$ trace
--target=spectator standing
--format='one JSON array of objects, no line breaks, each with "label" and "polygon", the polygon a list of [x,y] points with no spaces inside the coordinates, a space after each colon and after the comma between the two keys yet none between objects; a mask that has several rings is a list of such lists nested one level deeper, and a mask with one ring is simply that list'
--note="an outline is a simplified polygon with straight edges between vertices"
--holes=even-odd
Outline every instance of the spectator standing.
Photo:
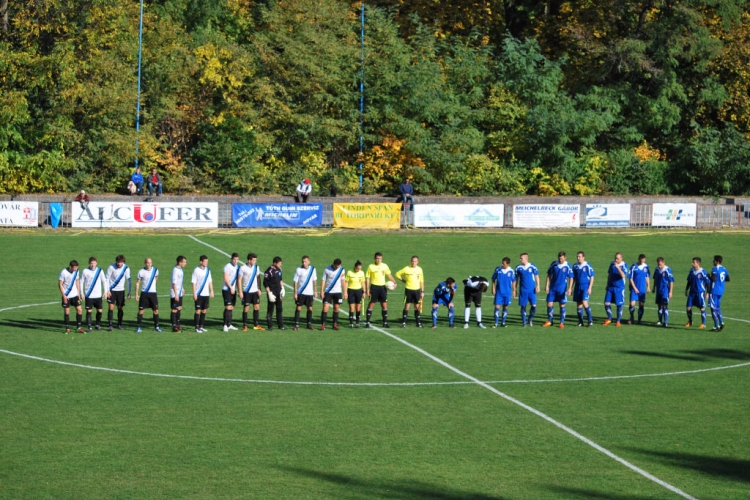
[{"label": "spectator standing", "polygon": [[399,189],[400,195],[400,200],[403,205],[402,210],[408,202],[410,206],[410,211],[413,211],[414,201],[413,194],[414,196],[414,189],[411,183],[409,178],[405,178]]},{"label": "spectator standing", "polygon": [[90,200],[90,196],[86,194],[85,190],[81,190],[80,193],[74,200],[80,203],[81,207],[83,210],[87,210]]},{"label": "spectator standing", "polygon": [[296,191],[297,195],[295,200],[299,203],[306,203],[311,193],[311,182],[309,178],[306,178],[297,186]]},{"label": "spectator standing", "polygon": [[[140,167],[137,167],[135,171],[131,176],[131,181],[135,187],[135,194],[141,196],[143,193],[143,189],[144,179]],[[132,190],[131,193],[132,195]]]},{"label": "spectator standing", "polygon": [[162,182],[160,177],[155,167],[148,176],[148,193],[150,197],[155,191],[157,196],[160,196],[162,193]]}]

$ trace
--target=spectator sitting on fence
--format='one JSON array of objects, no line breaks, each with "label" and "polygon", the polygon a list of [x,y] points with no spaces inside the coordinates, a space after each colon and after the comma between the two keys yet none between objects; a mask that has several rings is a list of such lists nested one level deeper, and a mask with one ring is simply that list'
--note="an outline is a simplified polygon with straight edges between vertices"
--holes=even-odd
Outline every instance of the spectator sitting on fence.
[{"label": "spectator sitting on fence", "polygon": [[310,179],[306,178],[296,187],[296,201],[299,203],[306,203],[311,193],[311,183]]},{"label": "spectator sitting on fence", "polygon": [[155,190],[157,196],[160,196],[162,193],[162,182],[156,168],[153,168],[151,172],[148,176],[148,193],[150,197]]},{"label": "spectator sitting on fence", "polygon": [[402,203],[402,211],[408,202],[410,206],[410,211],[413,211],[414,201],[414,196],[413,198],[414,190],[413,186],[410,182],[410,178],[405,178],[403,182],[400,186],[399,191],[400,195],[397,201]]},{"label": "spectator sitting on fence", "polygon": [[74,198],[74,201],[76,201],[80,203],[81,207],[83,210],[87,210],[90,200],[90,196],[86,194],[85,190],[81,190],[79,195]]},{"label": "spectator sitting on fence", "polygon": [[[141,173],[140,167],[137,167],[135,171],[131,176],[131,178],[129,185],[129,190],[131,191],[131,195],[134,194],[138,194],[139,196],[143,194],[143,189],[144,179]],[[130,184],[131,182],[135,188],[134,192]]]}]

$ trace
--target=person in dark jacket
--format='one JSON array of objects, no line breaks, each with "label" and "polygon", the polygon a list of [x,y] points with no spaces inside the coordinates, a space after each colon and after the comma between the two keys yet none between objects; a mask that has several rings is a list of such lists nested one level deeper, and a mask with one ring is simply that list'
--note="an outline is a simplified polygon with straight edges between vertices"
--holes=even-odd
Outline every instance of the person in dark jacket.
[{"label": "person in dark jacket", "polygon": [[411,183],[409,178],[405,178],[399,189],[400,195],[399,201],[405,206],[408,203],[410,206],[410,211],[413,211],[414,201],[413,194],[414,196],[414,189]]},{"label": "person in dark jacket", "polygon": [[136,189],[136,194],[140,196],[143,194],[143,189],[144,179],[139,166],[131,176],[131,181]]},{"label": "person in dark jacket", "polygon": [[269,331],[273,329],[273,319],[274,309],[276,312],[276,317],[279,330],[285,330],[282,314],[283,309],[282,300],[285,294],[284,285],[282,278],[282,258],[277,256],[273,260],[273,264],[264,272],[263,285],[266,291],[267,303],[267,326]]},{"label": "person in dark jacket", "polygon": [[155,190],[157,196],[160,196],[162,193],[162,182],[160,177],[155,167],[147,177],[148,185],[148,193],[150,197]]}]

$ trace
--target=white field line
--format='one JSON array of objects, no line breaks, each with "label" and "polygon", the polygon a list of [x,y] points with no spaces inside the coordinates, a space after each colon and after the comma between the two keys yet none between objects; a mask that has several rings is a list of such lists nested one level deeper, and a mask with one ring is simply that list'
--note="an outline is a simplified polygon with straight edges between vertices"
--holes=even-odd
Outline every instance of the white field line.
[{"label": "white field line", "polygon": [[[422,349],[383,329],[372,326],[373,329],[420,353],[460,376],[484,388],[510,402],[517,405],[554,425],[635,472],[688,500],[697,500],[696,498],[684,492],[678,488],[662,480],[642,469],[634,465],[579,433],[530,406],[500,391],[488,384],[464,372]],[[204,244],[226,255],[226,253],[204,243]],[[191,236],[195,241],[203,243],[199,240]]]}]

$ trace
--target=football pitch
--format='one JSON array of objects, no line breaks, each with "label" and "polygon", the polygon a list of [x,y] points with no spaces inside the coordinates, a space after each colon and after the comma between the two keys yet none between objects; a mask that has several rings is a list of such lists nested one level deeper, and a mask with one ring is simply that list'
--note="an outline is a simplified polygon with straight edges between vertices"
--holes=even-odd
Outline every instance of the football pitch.
[{"label": "football pitch", "polygon": [[[9,231],[0,233],[3,258],[0,300],[0,498],[150,499],[177,498],[522,500],[527,499],[747,499],[750,491],[750,314],[745,299],[750,288],[746,232],[672,232],[483,233],[473,232],[245,232],[163,233]],[[378,308],[373,315],[374,328],[349,329],[344,315],[340,331],[292,331],[294,305],[289,292],[283,304],[287,330],[222,332],[221,270],[235,250],[242,257],[254,251],[263,271],[276,255],[283,257],[285,282],[289,284],[302,255],[309,255],[319,274],[338,256],[348,270],[357,258],[367,266],[379,250],[394,274],[417,253],[426,278],[426,303],[437,283],[452,275],[460,284],[456,299],[456,329],[449,329],[444,306],[437,330],[430,329],[429,303],[422,318],[427,328],[400,327],[403,285],[389,295],[389,329],[383,329]],[[161,273],[158,289],[164,333],[153,332],[150,310],[144,314],[144,334],[134,334],[137,305],[133,299],[125,306],[125,331],[64,334],[57,275],[74,258],[84,268],[92,255],[104,269],[121,253],[135,272],[149,256]],[[479,330],[474,324],[463,330],[462,280],[471,274],[489,277],[506,255],[515,267],[522,251],[539,267],[543,286],[534,328],[522,328],[517,302],[510,307],[509,328]],[[619,250],[629,265],[645,252],[652,272],[660,255],[676,275],[669,328],[657,328],[654,295],[648,294],[644,325],[602,326],[607,265]],[[573,264],[576,251],[584,250],[597,275],[591,296],[596,326],[578,329],[574,303],[568,303],[567,328],[545,328],[544,273],[561,249]],[[685,327],[685,281],[693,256],[701,256],[708,271],[714,254],[721,254],[732,278],[722,303],[726,327],[721,333]],[[200,255],[207,254],[217,293],[208,311],[205,334],[192,332],[192,297],[185,297],[182,333],[169,332],[168,279],[178,253],[187,256],[186,282]],[[488,291],[483,300],[484,324],[492,325],[492,299]],[[320,302],[314,304],[314,325],[320,325]],[[260,315],[265,325],[265,297]]]}]

